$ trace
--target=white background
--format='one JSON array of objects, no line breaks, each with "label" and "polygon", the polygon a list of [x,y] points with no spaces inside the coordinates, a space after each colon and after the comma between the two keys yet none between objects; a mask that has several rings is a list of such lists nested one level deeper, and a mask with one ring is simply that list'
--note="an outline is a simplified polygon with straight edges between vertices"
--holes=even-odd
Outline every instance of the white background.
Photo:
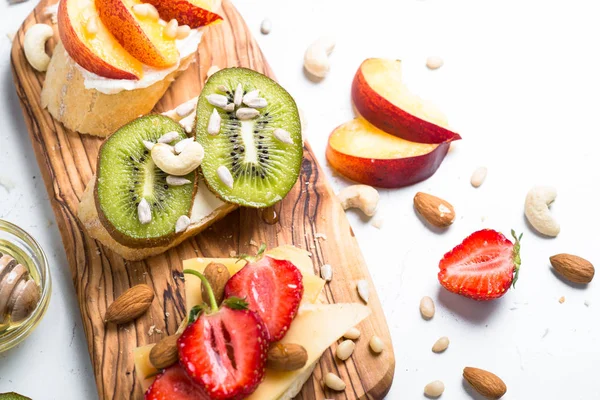
[{"label": "white background", "polygon": [[[462,367],[473,366],[489,369],[504,379],[509,389],[505,399],[600,399],[598,377],[600,322],[598,284],[594,282],[584,289],[571,287],[552,274],[547,257],[565,251],[598,262],[600,217],[598,210],[600,163],[597,156],[600,79],[598,74],[600,26],[596,1],[459,1],[441,0],[337,1],[305,0],[301,2],[254,0],[236,2],[282,84],[293,94],[307,117],[309,141],[337,191],[349,183],[333,174],[325,160],[326,139],[333,128],[353,117],[348,89],[359,62],[370,56],[403,59],[407,83],[418,93],[440,105],[464,140],[457,142],[435,176],[423,183],[404,189],[382,191],[378,217],[384,221],[380,231],[353,211],[348,213],[384,305],[394,343],[397,365],[390,399],[420,399],[425,384],[438,378],[446,383],[445,399],[477,399],[462,382]],[[87,399],[96,397],[89,358],[65,255],[14,92],[9,63],[10,40],[1,34],[0,94],[0,183],[0,216],[25,228],[39,240],[50,258],[54,283],[53,299],[46,317],[31,337],[17,348],[0,356],[0,392],[15,390],[37,399]],[[442,255],[474,230],[490,227],[509,234],[511,228],[524,232],[522,272],[517,287],[495,302],[479,303],[443,291],[436,280],[437,264]],[[523,201],[530,186],[547,183],[556,187],[560,195],[552,209],[563,229],[557,239],[542,239],[529,228],[523,216]],[[411,198],[421,189],[449,200],[457,209],[457,220],[447,232],[433,232],[415,216]],[[311,41],[327,32],[338,37],[330,76],[318,84],[308,80],[302,70],[303,51]],[[12,6],[0,1],[0,33],[14,32],[35,2]],[[428,323],[419,318],[418,303],[423,294],[433,296],[437,306],[436,317]],[[468,182],[474,168],[487,165],[490,174],[481,188],[473,189]],[[438,337],[448,335],[451,345],[444,354],[436,355],[429,350]],[[439,71],[429,71],[424,66],[427,55],[441,55],[446,63]],[[271,35],[259,34],[260,21],[267,16],[274,22]]]}]

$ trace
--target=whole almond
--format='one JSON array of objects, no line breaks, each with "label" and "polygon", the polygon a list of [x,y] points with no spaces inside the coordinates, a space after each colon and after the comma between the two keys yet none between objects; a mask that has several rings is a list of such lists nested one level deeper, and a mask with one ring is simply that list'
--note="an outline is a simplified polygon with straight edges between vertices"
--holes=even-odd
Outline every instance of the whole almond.
[{"label": "whole almond", "polygon": [[154,298],[154,292],[148,285],[140,284],[129,289],[119,296],[108,308],[104,317],[105,322],[109,322],[117,324],[123,324],[135,320],[147,311],[151,304]]},{"label": "whole almond", "polygon": [[[210,284],[214,294],[217,304],[221,303],[224,297],[224,292],[226,283],[230,278],[230,274],[227,268],[223,264],[217,263],[209,263],[205,269],[204,274]],[[207,304],[209,304],[208,294],[203,289],[202,294],[203,301]]]},{"label": "whole almond", "polygon": [[465,367],[463,371],[463,377],[478,393],[488,398],[495,399],[499,399],[506,393],[507,389],[506,385],[499,377],[492,373],[481,369],[469,367]]},{"label": "whole almond", "polygon": [[301,345],[290,343],[285,344],[277,343],[270,348],[267,355],[267,368],[278,371],[291,371],[300,369],[306,364],[308,357],[306,349]]},{"label": "whole almond", "polygon": [[551,264],[557,273],[569,281],[580,284],[585,284],[591,282],[594,276],[595,272],[594,266],[589,261],[577,256],[563,253],[552,256],[550,259]]},{"label": "whole almond", "polygon": [[445,200],[429,194],[421,192],[418,192],[414,198],[414,206],[417,212],[430,224],[439,228],[444,228],[449,226],[455,221],[455,212],[453,206]]},{"label": "whole almond", "polygon": [[174,364],[178,361],[179,357],[177,343],[177,341],[180,335],[176,334],[164,338],[157,343],[150,351],[149,358],[152,365],[157,369],[162,369],[170,366]]}]

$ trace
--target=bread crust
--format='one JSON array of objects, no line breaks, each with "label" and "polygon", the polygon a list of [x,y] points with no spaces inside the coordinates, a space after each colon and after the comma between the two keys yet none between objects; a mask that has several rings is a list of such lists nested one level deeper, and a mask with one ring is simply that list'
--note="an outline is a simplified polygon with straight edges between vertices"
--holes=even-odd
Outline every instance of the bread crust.
[{"label": "bread crust", "polygon": [[142,248],[137,248],[129,247],[118,242],[111,236],[102,223],[99,218],[95,202],[94,189],[96,182],[96,178],[94,175],[88,184],[80,202],[78,209],[78,218],[89,235],[93,238],[99,241],[106,247],[128,260],[132,261],[136,261],[160,254],[177,245],[189,238],[196,235],[237,208],[234,204],[225,203],[215,210],[208,216],[198,223],[189,226],[187,230],[182,234],[174,238],[171,243],[164,245],[150,246]]},{"label": "bread crust", "polygon": [[124,90],[115,94],[105,94],[93,89],[86,89],[84,85],[84,78],[80,70],[67,54],[62,43],[58,43],[54,50],[46,75],[41,94],[41,101],[42,107],[47,108],[51,115],[68,129],[81,133],[104,137],[111,134],[123,125],[140,116],[149,113],[164,94],[178,75],[187,69],[194,58],[194,54],[182,59],[179,68],[164,79],[146,88],[133,90]]}]

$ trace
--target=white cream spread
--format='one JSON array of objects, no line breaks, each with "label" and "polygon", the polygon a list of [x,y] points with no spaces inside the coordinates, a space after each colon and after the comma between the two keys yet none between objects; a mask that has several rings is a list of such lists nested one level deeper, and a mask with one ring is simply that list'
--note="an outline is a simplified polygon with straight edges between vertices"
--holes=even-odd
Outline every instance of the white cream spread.
[{"label": "white cream spread", "polygon": [[115,94],[124,90],[133,90],[146,88],[166,78],[166,76],[179,68],[181,59],[185,58],[196,52],[201,40],[203,32],[199,29],[195,29],[190,32],[189,36],[181,40],[176,40],[176,45],[180,55],[180,61],[173,66],[165,69],[158,69],[145,65],[143,71],[143,77],[138,80],[127,80],[113,79],[102,77],[85,69],[73,61],[80,71],[84,79],[84,85],[86,89],[94,89],[105,94]]},{"label": "white cream spread", "polygon": [[203,223],[206,220],[219,208],[225,204],[225,203],[216,197],[208,188],[203,180],[200,179],[192,208],[190,217],[191,223],[190,228],[194,225]]}]

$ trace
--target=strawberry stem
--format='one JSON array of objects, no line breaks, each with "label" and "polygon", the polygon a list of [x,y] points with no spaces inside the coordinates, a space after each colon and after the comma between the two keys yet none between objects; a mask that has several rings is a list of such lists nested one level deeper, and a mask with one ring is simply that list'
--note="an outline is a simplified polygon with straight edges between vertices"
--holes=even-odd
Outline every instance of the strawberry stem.
[{"label": "strawberry stem", "polygon": [[517,236],[514,230],[510,230],[512,235],[515,240],[513,247],[513,262],[515,266],[515,271],[513,280],[512,285],[515,289],[518,278],[521,265],[521,258],[520,254],[521,240],[523,236],[522,232],[517,238]]},{"label": "strawberry stem", "polygon": [[211,310],[211,312],[218,312],[218,306],[211,286],[207,278],[201,273],[195,270],[190,269],[186,269],[182,271],[185,274],[190,274],[195,276],[199,278],[208,294]]}]

